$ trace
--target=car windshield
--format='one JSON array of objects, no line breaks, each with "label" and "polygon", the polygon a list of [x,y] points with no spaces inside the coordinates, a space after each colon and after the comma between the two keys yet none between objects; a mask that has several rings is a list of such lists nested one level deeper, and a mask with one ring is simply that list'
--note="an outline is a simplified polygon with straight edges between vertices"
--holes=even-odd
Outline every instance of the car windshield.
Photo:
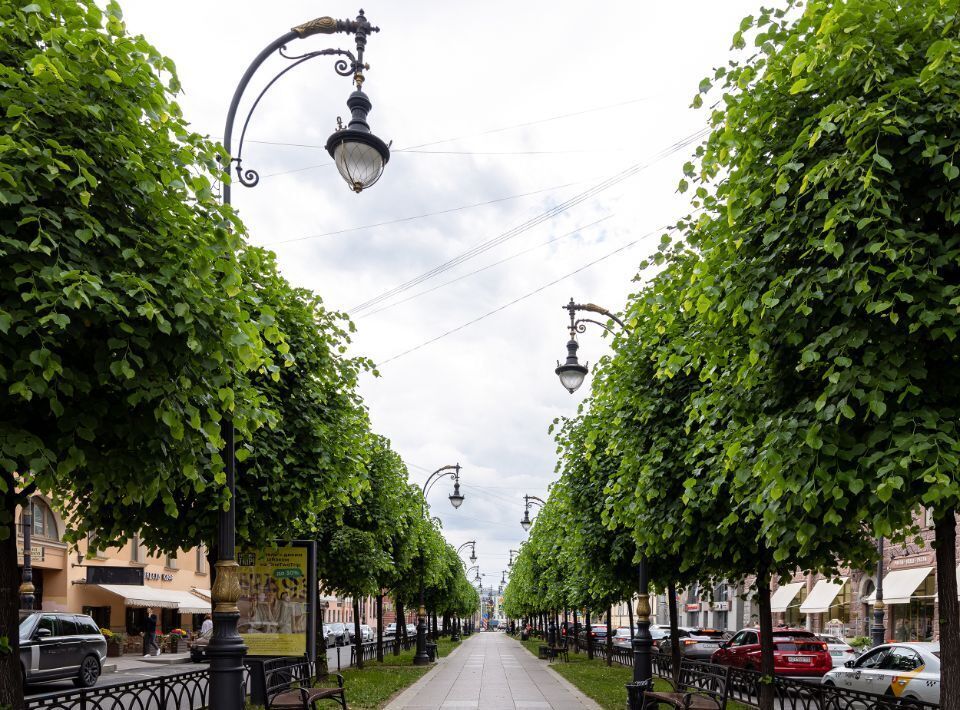
[{"label": "car windshield", "polygon": [[722,631],[713,629],[695,629],[690,632],[691,636],[704,637],[715,639],[724,639],[724,634]]},{"label": "car windshield", "polygon": [[843,640],[837,637],[833,636],[821,635],[820,639],[829,644],[846,644]]},{"label": "car windshield", "polygon": [[29,639],[38,616],[37,614],[30,614],[21,621],[19,627],[19,639]]}]

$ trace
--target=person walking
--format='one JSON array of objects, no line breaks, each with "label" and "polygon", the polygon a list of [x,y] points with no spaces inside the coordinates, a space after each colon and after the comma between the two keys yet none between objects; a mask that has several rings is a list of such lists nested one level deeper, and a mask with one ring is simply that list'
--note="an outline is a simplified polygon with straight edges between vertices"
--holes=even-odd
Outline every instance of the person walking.
[{"label": "person walking", "polygon": [[157,619],[156,614],[152,613],[152,610],[147,609],[147,617],[144,625],[143,646],[143,657],[156,656],[160,656],[160,649],[157,643]]}]

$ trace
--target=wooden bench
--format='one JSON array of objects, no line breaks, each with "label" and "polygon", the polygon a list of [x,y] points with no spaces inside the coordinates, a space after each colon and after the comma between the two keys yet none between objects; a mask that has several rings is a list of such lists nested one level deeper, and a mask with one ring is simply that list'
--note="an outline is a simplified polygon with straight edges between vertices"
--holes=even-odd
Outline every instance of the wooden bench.
[{"label": "wooden bench", "polygon": [[678,683],[668,679],[673,691],[644,691],[643,696],[645,707],[658,707],[662,704],[670,706],[678,710],[726,710],[728,694],[730,667],[721,667],[713,664],[684,660],[681,663]]},{"label": "wooden bench", "polygon": [[262,668],[267,710],[312,710],[321,700],[330,700],[339,704],[343,710],[347,710],[343,676],[336,673],[337,687],[317,687],[322,678],[318,677],[316,664],[305,659],[274,659],[263,663]]}]

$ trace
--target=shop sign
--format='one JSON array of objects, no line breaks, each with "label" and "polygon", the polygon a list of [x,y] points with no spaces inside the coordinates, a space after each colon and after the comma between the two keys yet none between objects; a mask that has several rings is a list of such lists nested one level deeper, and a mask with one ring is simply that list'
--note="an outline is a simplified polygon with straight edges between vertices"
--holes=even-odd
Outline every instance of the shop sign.
[{"label": "shop sign", "polygon": [[729,611],[729,601],[719,601],[717,602],[713,602],[712,607],[713,611],[718,611],[720,612]]},{"label": "shop sign", "polygon": [[924,566],[929,566],[933,564],[933,553],[897,557],[891,560],[888,567],[892,569],[901,568],[906,568]]},{"label": "shop sign", "polygon": [[174,578],[172,574],[164,573],[149,572],[145,572],[144,577],[147,580],[159,581],[168,582],[172,582]]},{"label": "shop sign", "polygon": [[[31,546],[31,561],[43,561],[44,559],[45,548],[42,546]],[[22,544],[17,545],[17,554],[18,560],[22,562],[24,554],[24,548]]]},{"label": "shop sign", "polygon": [[687,612],[697,612],[701,610],[701,602],[695,603],[688,603],[684,606]]}]

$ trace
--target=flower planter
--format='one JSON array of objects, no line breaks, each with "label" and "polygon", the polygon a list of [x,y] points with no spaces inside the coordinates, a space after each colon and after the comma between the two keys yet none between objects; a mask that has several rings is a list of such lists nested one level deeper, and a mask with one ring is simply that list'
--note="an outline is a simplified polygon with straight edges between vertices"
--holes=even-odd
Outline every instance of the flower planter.
[{"label": "flower planter", "polygon": [[124,648],[122,642],[108,642],[107,647],[107,657],[119,657],[123,655]]}]

